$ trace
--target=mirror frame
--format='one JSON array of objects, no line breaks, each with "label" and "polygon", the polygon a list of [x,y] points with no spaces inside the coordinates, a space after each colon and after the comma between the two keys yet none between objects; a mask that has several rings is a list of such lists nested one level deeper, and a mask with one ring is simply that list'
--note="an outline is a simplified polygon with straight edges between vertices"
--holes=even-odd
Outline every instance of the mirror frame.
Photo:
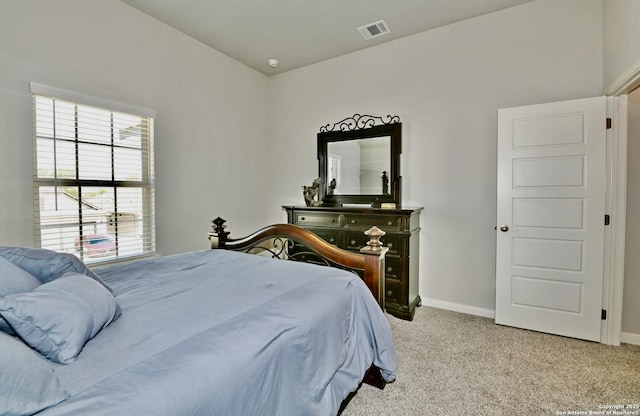
[{"label": "mirror frame", "polygon": [[[363,116],[357,114],[334,124],[332,128],[327,125],[322,127],[317,135],[317,151],[319,171],[319,177],[321,182],[319,198],[324,206],[340,206],[344,204],[370,204],[374,207],[379,207],[383,203],[394,203],[399,207],[401,200],[400,156],[402,151],[402,127],[398,116],[387,116],[388,121],[384,121],[381,117]],[[350,194],[328,194],[328,179],[327,175],[328,157],[328,144],[335,142],[380,137],[383,136],[390,136],[390,172],[388,172],[389,180],[389,194],[358,195]],[[380,126],[375,123],[382,123]]]}]

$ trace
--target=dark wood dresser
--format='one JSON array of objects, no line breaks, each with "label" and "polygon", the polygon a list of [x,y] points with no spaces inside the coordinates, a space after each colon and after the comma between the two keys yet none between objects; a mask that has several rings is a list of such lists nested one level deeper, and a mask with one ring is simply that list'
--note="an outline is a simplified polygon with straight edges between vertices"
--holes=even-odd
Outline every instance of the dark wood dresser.
[{"label": "dark wood dresser", "polygon": [[287,211],[288,223],[308,229],[330,243],[347,250],[357,252],[365,245],[369,238],[362,233],[374,225],[387,233],[381,240],[389,250],[386,256],[385,300],[384,305],[387,312],[399,318],[412,320],[415,313],[415,308],[422,303],[418,292],[419,282],[419,246],[420,214],[424,207],[405,207],[393,209],[337,207],[327,206],[312,207],[302,206],[282,206]]}]

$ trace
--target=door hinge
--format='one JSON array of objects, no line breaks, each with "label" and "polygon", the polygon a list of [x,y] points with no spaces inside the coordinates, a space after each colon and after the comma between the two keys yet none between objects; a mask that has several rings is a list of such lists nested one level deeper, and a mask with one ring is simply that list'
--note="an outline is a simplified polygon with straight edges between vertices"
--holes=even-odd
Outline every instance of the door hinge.
[{"label": "door hinge", "polygon": [[606,118],[606,129],[611,129],[612,127],[612,119],[610,118]]},{"label": "door hinge", "polygon": [[604,223],[605,227],[606,226],[610,225],[610,216],[609,214],[605,214]]},{"label": "door hinge", "polygon": [[607,318],[607,311],[603,309],[602,308],[601,314],[601,318],[602,320],[606,320]]}]

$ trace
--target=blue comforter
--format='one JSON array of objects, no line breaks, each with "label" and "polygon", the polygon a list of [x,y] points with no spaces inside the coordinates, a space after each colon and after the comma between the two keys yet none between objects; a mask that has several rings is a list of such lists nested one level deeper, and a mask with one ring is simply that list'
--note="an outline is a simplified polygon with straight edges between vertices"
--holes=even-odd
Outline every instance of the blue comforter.
[{"label": "blue comforter", "polygon": [[220,250],[208,250],[121,264],[95,270],[114,291],[123,311],[122,316],[87,343],[76,362],[55,368],[62,384],[71,395],[70,399],[42,412],[43,416],[66,415],[168,415],[226,415],[335,415],[346,396],[356,389],[371,364],[378,366],[387,382],[395,379],[396,355],[388,321],[362,280],[350,273],[335,269]]}]

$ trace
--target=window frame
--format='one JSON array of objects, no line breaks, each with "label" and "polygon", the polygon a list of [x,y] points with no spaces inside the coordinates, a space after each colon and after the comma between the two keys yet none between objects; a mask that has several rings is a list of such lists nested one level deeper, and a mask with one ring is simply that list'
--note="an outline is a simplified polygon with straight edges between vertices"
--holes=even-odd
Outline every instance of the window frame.
[{"label": "window frame", "polygon": [[[54,198],[57,203],[59,189],[65,187],[77,188],[77,222],[68,226],[77,228],[77,236],[74,244],[75,254],[88,263],[95,264],[154,255],[156,251],[155,232],[155,193],[153,144],[155,111],[43,85],[31,82],[31,88],[33,107],[33,171],[35,236],[37,248],[43,246],[43,230],[47,228],[42,221],[40,197],[47,188],[52,187],[54,191]],[[85,250],[83,242],[92,233],[83,229],[90,228],[92,223],[83,221],[83,210],[87,202],[83,200],[82,189],[93,188],[112,191],[113,198],[113,210],[105,220],[115,231],[115,257],[110,255],[106,258],[87,258],[91,253]],[[116,149],[137,149],[126,145],[116,143],[116,112],[119,117],[123,115],[130,115],[140,119],[140,178],[125,180],[116,178]],[[73,121],[75,129],[73,138],[56,137],[55,129],[51,137],[38,135],[38,123],[40,119],[36,109],[38,97],[43,97],[52,100],[53,109],[58,100],[74,107]],[[118,240],[123,233],[125,224],[121,225],[119,206],[123,207],[127,203],[118,200],[118,192],[125,188],[133,188],[140,189],[141,232],[140,237],[140,249],[132,253],[121,249],[127,245],[120,245]],[[81,137],[79,127],[79,107],[84,107],[109,114],[108,141]],[[80,164],[85,163],[80,156],[79,149],[81,145],[90,146],[98,150],[102,145],[106,148],[104,152],[100,151],[98,155],[108,155],[110,166],[105,172],[111,179],[81,179]],[[72,143],[75,149],[75,178],[58,178],[56,147],[57,141]],[[39,175],[38,140],[50,140],[54,146],[49,155],[53,155],[54,165],[52,178]],[[67,224],[59,223],[60,236],[64,235]],[[55,109],[51,117],[54,123],[59,119]],[[122,232],[117,228],[122,226]],[[137,227],[135,220],[133,227]],[[93,223],[94,230],[97,224]]]}]

